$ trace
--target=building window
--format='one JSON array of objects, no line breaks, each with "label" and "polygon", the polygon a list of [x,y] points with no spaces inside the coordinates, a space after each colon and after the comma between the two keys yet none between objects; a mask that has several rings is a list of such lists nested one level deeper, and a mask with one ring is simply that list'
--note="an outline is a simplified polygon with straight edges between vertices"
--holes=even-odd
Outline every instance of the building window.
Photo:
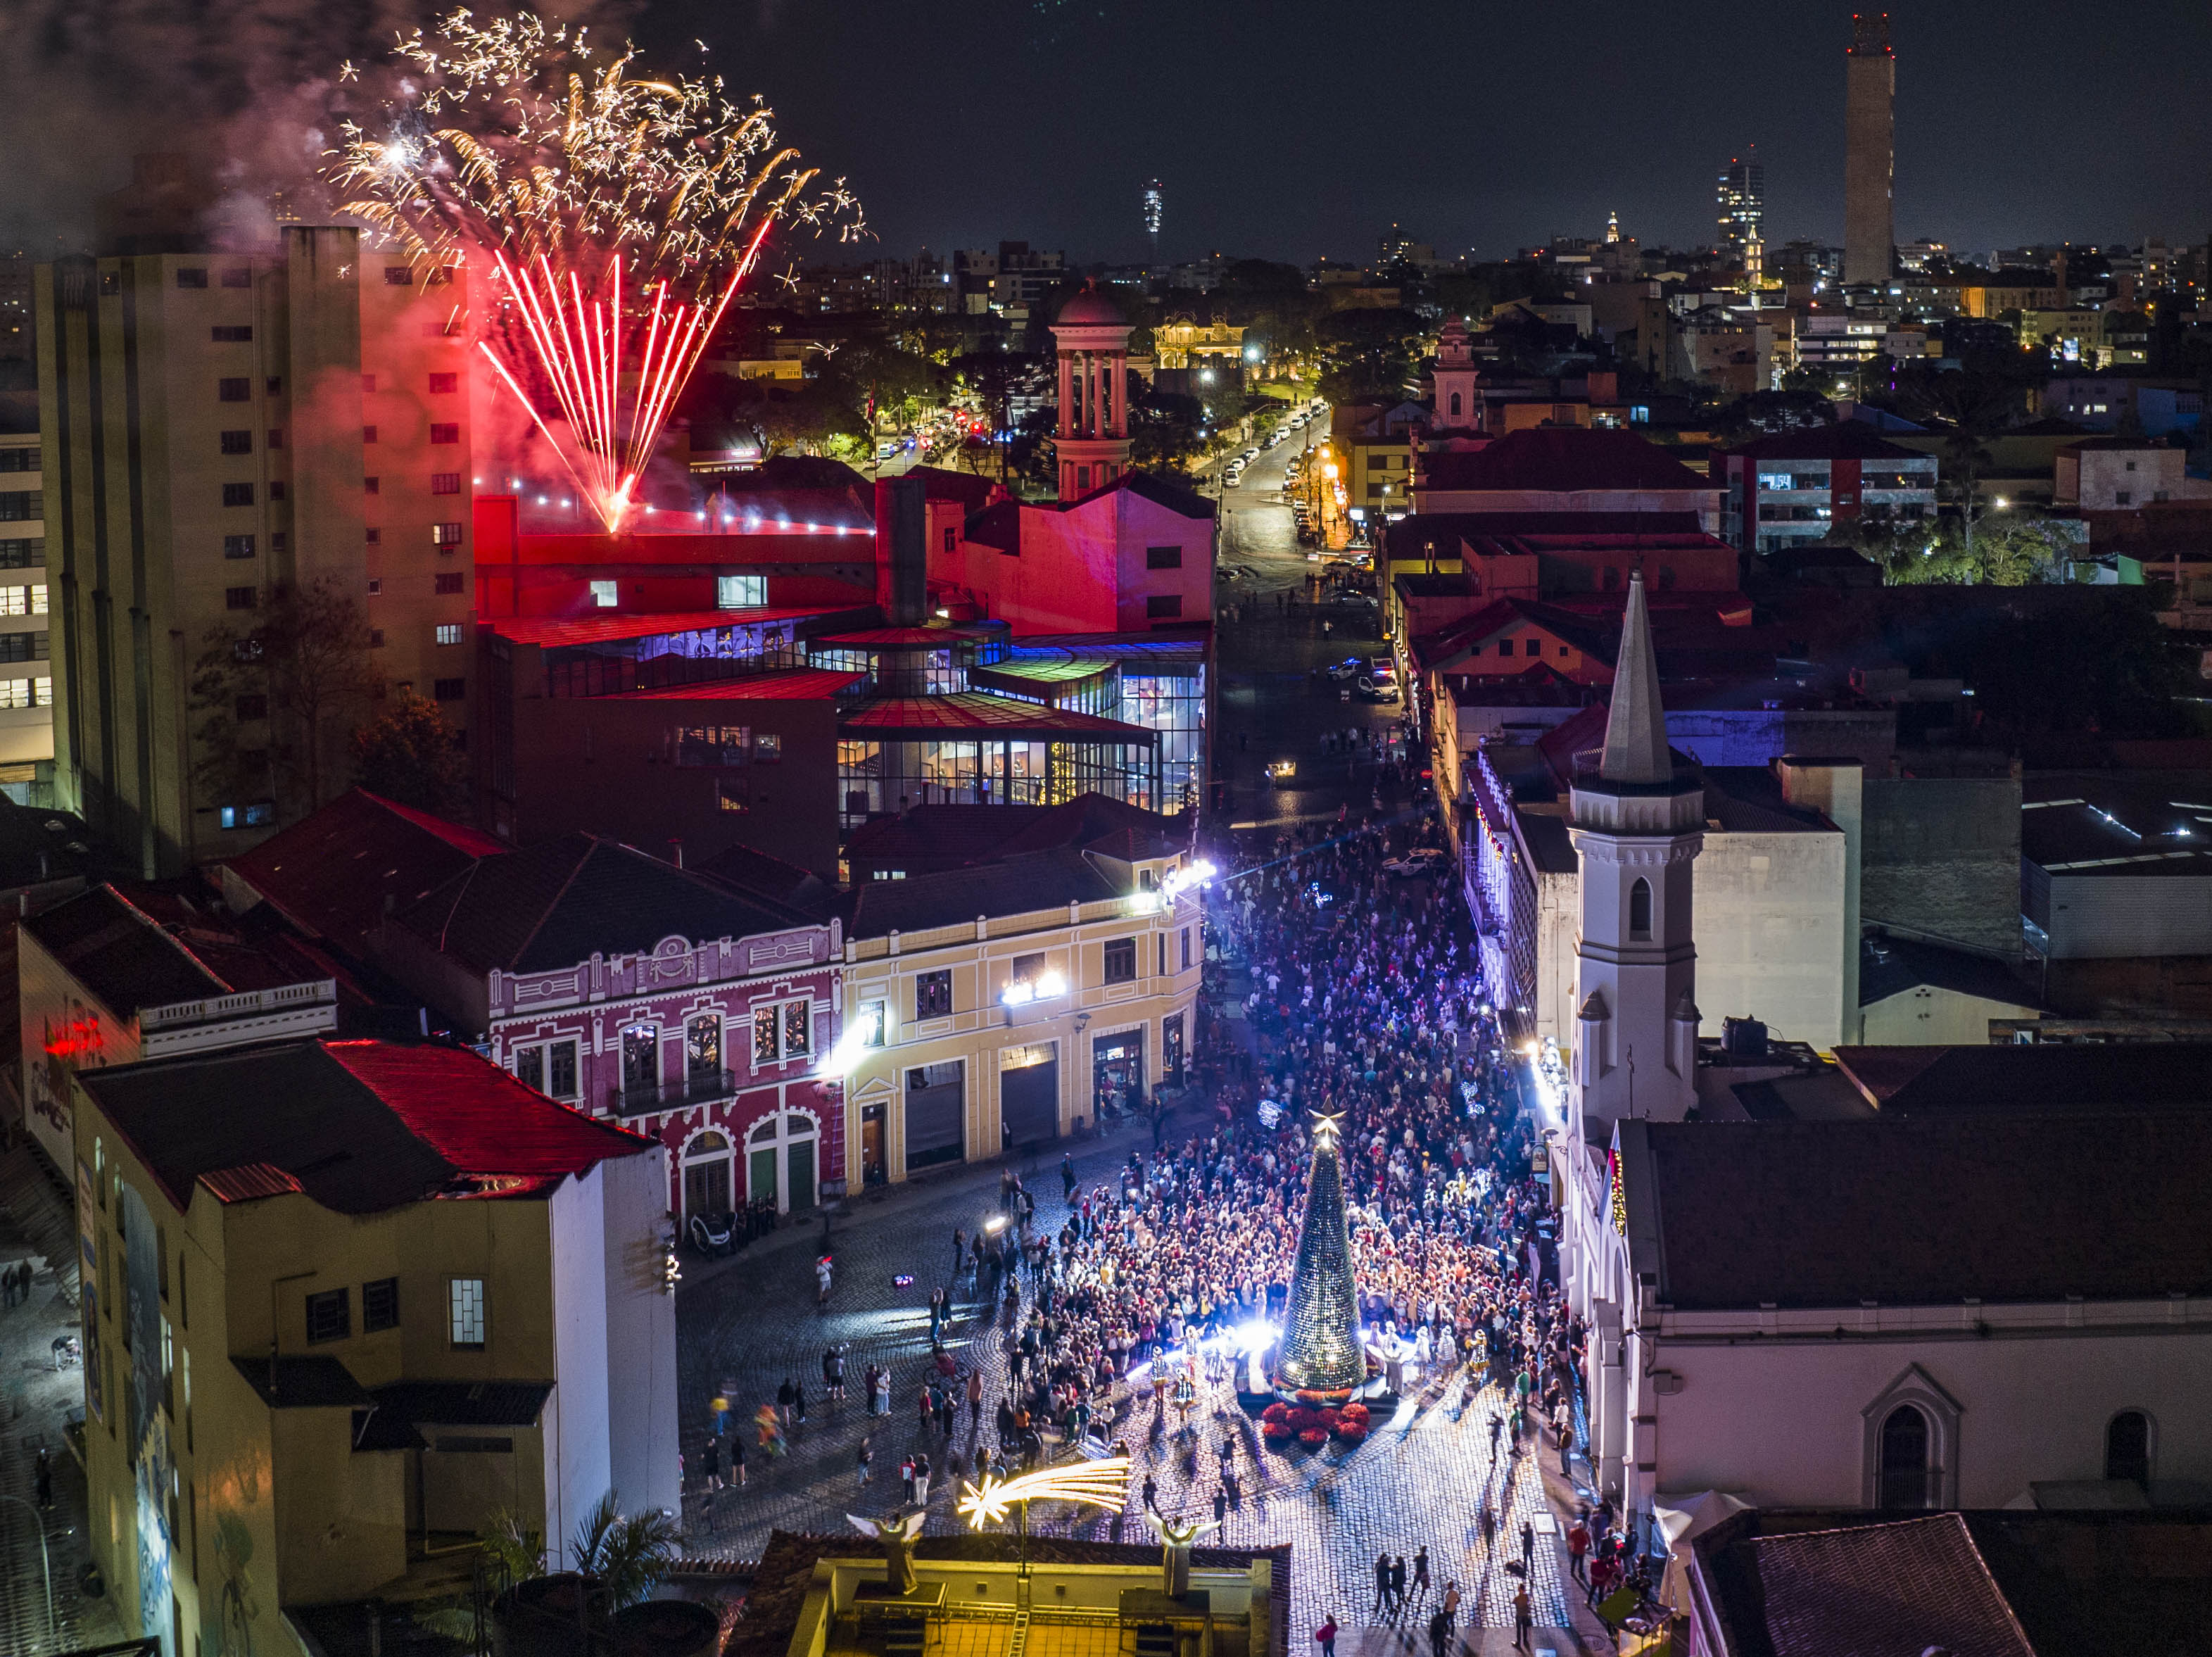
[{"label": "building window", "polygon": [[363,478],[364,493],[369,495],[380,495],[380,478],[376,476],[368,476]]},{"label": "building window", "polygon": [[252,274],[249,267],[225,267],[220,273],[220,285],[226,289],[246,289],[252,287]]},{"label": "building window", "polygon": [[405,265],[387,265],[383,271],[384,281],[387,285],[398,286],[411,286],[412,277],[411,269]]},{"label": "building window", "polygon": [[811,1051],[811,1014],[810,1001],[801,1000],[785,1003],[782,1009],[783,1057],[787,1059],[807,1057]]},{"label": "building window", "polygon": [[1148,570],[1169,570],[1180,569],[1182,565],[1182,549],[1179,546],[1147,546],[1146,551],[1146,566]]},{"label": "building window", "polygon": [[1133,982],[1136,977],[1136,950],[1134,939],[1121,939],[1107,942],[1103,951],[1104,982],[1109,984]]},{"label": "building window", "polygon": [[767,578],[763,576],[721,575],[716,577],[716,607],[725,609],[761,607],[767,604]]},{"label": "building window", "polygon": [[439,624],[435,629],[435,643],[440,646],[453,646],[462,643],[462,628],[460,624]]},{"label": "building window", "polygon": [[254,586],[230,587],[225,589],[226,609],[233,611],[250,611],[257,607],[257,589]]},{"label": "building window", "polygon": [[459,1350],[483,1350],[486,1344],[486,1312],[485,1283],[483,1278],[456,1278],[449,1280],[449,1336],[451,1346]]},{"label": "building window", "polygon": [[2104,1476],[2107,1481],[2130,1483],[2147,1487],[2151,1472],[2151,1435],[2149,1417],[2141,1410],[2125,1410],[2115,1415],[2106,1427]]},{"label": "building window", "polygon": [[950,1016],[952,1011],[951,972],[948,968],[918,973],[915,981],[915,1016],[918,1020]]},{"label": "building window", "polygon": [[856,1026],[863,1046],[878,1050],[885,1045],[887,1025],[886,1013],[887,1003],[880,999],[863,1002],[860,1006]]},{"label": "building window", "polygon": [[451,394],[456,393],[458,388],[458,375],[453,373],[434,373],[428,375],[428,390],[431,394]]},{"label": "building window", "polygon": [[378,442],[378,428],[372,423],[362,427],[362,441],[365,445],[373,445]]},{"label": "building window", "polygon": [[1648,880],[1639,878],[1633,883],[1629,894],[1629,935],[1632,941],[1650,941],[1652,931],[1652,892]]},{"label": "building window", "polygon": [[441,548],[453,548],[461,545],[463,539],[463,525],[457,521],[434,523],[433,529],[433,545]]},{"label": "building window", "polygon": [[219,435],[219,448],[222,454],[226,456],[246,455],[252,453],[251,429],[222,430]]},{"label": "building window", "polygon": [[268,497],[272,502],[284,501],[287,497],[287,483],[280,479],[272,479],[268,485]]},{"label": "building window", "polygon": [[0,709],[19,709],[52,706],[52,677],[0,679]]},{"label": "building window", "polygon": [[[42,632],[15,632],[0,634],[0,661],[41,661],[48,659],[50,634]],[[10,589],[20,594],[24,589]]]},{"label": "building window", "polygon": [[0,588],[0,615],[15,616],[48,613],[47,590],[43,584],[27,586],[11,586]]},{"label": "building window", "polygon": [[246,402],[251,399],[251,382],[249,377],[225,377],[218,379],[218,399],[226,402]]},{"label": "building window", "polygon": [[45,560],[43,539],[0,539],[0,568],[20,569],[43,567]]},{"label": "building window", "polygon": [[179,267],[176,272],[176,285],[180,289],[205,289],[208,285],[206,268],[201,267]]},{"label": "building window", "polygon": [[577,1093],[579,1044],[574,1038],[519,1048],[514,1051],[514,1075],[525,1085],[557,1099],[574,1099]]},{"label": "building window", "polygon": [[[371,629],[369,635],[369,646],[373,649],[383,649],[386,643],[384,632],[380,629]],[[380,690],[377,694],[380,698],[381,693]]]},{"label": "building window", "polygon": [[1931,1506],[1929,1468],[1930,1433],[1927,1416],[1913,1404],[1902,1404],[1893,1410],[1881,1425],[1880,1446],[1879,1506],[1885,1508],[1920,1509]]},{"label": "building window", "polygon": [[780,734],[758,733],[754,736],[753,756],[757,763],[767,764],[780,762],[781,756],[781,737]]},{"label": "building window", "polygon": [[343,1288],[309,1295],[306,1298],[307,1340],[311,1343],[344,1338],[350,1335],[349,1290]]},{"label": "building window", "polygon": [[249,325],[217,325],[211,327],[211,343],[252,343],[253,328]]},{"label": "building window", "polygon": [[1146,599],[1146,612],[1148,618],[1178,618],[1182,613],[1182,600],[1180,594],[1152,595]]},{"label": "building window", "polygon": [[42,495],[27,490],[0,491],[0,521],[41,521],[43,513]]},{"label": "building window", "polygon": [[459,441],[459,426],[458,423],[433,423],[429,428],[429,442],[434,445],[446,445],[457,444]]},{"label": "building window", "polygon": [[228,559],[246,559],[254,557],[256,551],[256,541],[253,534],[229,534],[223,537],[223,556]]},{"label": "building window", "polygon": [[365,545],[370,546],[380,546],[380,527],[368,527],[365,531]]},{"label": "building window", "polygon": [[362,1330],[365,1334],[398,1327],[398,1285],[396,1276],[364,1282],[362,1286]]},{"label": "building window", "polygon": [[275,822],[275,807],[272,802],[263,802],[242,807],[224,806],[218,808],[219,827],[227,830],[270,825]]},{"label": "building window", "polygon": [[465,680],[462,678],[440,678],[433,680],[433,698],[441,703],[465,700]]},{"label": "building window", "polygon": [[949,555],[954,553],[957,548],[958,533],[956,527],[947,527],[944,532],[944,551]]},{"label": "building window", "polygon": [[0,472],[31,472],[41,470],[41,450],[36,448],[0,448]]},{"label": "building window", "polygon": [[460,491],[460,476],[458,472],[432,473],[430,483],[430,492],[434,495],[458,495]]},{"label": "building window", "polygon": [[595,607],[606,608],[615,607],[618,602],[618,582],[614,580],[592,580],[589,583],[589,592],[592,603]]},{"label": "building window", "polygon": [[461,572],[438,573],[434,576],[434,591],[438,595],[459,595],[464,593],[465,577]]}]

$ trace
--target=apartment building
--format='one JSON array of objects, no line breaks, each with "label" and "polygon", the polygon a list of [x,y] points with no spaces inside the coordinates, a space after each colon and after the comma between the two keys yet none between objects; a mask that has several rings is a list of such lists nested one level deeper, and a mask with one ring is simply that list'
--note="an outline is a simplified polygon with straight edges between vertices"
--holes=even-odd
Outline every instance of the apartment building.
[{"label": "apartment building", "polygon": [[45,504],[40,446],[37,433],[0,435],[0,786],[21,803],[29,803],[28,788],[54,754],[48,587],[46,568]]},{"label": "apartment building", "polygon": [[[342,704],[321,710],[309,739],[297,704],[256,696],[227,708],[193,708],[194,667],[217,628],[248,633],[280,594],[327,586],[366,610],[369,679],[435,698],[465,735],[469,684],[471,436],[466,277],[459,269],[418,267],[349,228],[284,226],[279,241],[255,253],[161,252],[41,264],[36,280],[45,517],[54,588],[54,736],[58,804],[77,811],[153,876],[236,851],[343,788],[344,738],[369,707]],[[201,782],[210,731],[234,721],[238,751],[283,752],[312,744],[322,765],[293,766],[319,786],[276,782],[218,798]]]},{"label": "apartment building", "polygon": [[1824,539],[1838,524],[1860,520],[1896,523],[1934,519],[1936,508],[1938,459],[1890,442],[1864,423],[1850,421],[1765,436],[1712,458],[1712,476],[1727,487],[1723,534],[1742,551],[1763,555]]},{"label": "apartment building", "polygon": [[554,1103],[466,1049],[424,1043],[310,1039],[161,1059],[76,1075],[73,1168],[82,1251],[85,1465],[91,1546],[126,1633],[161,1642],[161,1650],[302,1657],[320,1649],[292,1617],[297,1607],[421,1593],[452,1562],[430,1551],[432,1535],[472,1532],[507,1508],[545,1537],[558,1569],[586,1512],[611,1489],[627,1512],[679,1505],[674,1304],[665,1279],[666,1159],[659,1145]]}]

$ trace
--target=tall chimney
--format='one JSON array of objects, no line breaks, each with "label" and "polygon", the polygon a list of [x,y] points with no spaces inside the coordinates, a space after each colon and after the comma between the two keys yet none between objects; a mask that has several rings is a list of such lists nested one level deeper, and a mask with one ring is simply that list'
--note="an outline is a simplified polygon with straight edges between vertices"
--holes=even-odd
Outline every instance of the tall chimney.
[{"label": "tall chimney", "polygon": [[876,486],[877,594],[889,626],[917,626],[924,621],[927,612],[926,496],[924,480],[910,476],[878,479]]}]

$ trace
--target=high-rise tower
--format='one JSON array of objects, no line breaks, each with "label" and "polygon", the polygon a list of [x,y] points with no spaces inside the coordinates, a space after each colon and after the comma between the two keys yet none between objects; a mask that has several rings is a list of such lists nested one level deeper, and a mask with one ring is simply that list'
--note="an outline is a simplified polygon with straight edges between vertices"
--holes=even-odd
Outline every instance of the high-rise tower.
[{"label": "high-rise tower", "polygon": [[1577,1110],[1583,1129],[1630,1117],[1680,1121],[1693,1101],[1698,1014],[1693,997],[1692,865],[1702,847],[1705,790],[1694,775],[1676,772],[1669,750],[1641,574],[1632,577],[1601,757],[1594,775],[1578,771],[1571,789],[1570,833],[1580,857],[1580,927],[1577,947],[1578,1021],[1573,1062]]},{"label": "high-rise tower", "polygon": [[1755,160],[1755,146],[1742,158],[1733,158],[1719,175],[1716,190],[1719,247],[1741,259],[1746,242],[1757,240],[1762,231],[1764,189],[1763,166]]},{"label": "high-rise tower", "polygon": [[1853,15],[1853,39],[1847,55],[1844,283],[1848,285],[1886,284],[1892,275],[1894,250],[1893,186],[1895,62],[1889,39],[1887,14]]},{"label": "high-rise tower", "polygon": [[1162,186],[1157,178],[1146,182],[1142,193],[1142,210],[1144,227],[1148,238],[1148,256],[1152,265],[1158,265],[1159,236],[1163,221],[1164,200]]},{"label": "high-rise tower", "polygon": [[1054,442],[1060,501],[1073,501],[1128,472],[1132,448],[1127,423],[1127,339],[1132,327],[1112,302],[1090,285],[1066,302],[1052,326],[1057,350],[1059,410]]}]

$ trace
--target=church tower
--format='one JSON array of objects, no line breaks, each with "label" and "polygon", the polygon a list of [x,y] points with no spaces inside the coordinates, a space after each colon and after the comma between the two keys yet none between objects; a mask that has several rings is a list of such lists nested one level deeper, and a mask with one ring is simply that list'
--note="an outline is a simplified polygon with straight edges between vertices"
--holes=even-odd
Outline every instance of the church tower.
[{"label": "church tower", "polygon": [[1432,375],[1433,413],[1432,429],[1442,432],[1473,430],[1479,425],[1480,405],[1478,393],[1480,378],[1466,324],[1455,316],[1447,322],[1441,332]]},{"label": "church tower", "polygon": [[1059,410],[1054,441],[1060,502],[1073,501],[1128,472],[1133,445],[1128,433],[1127,342],[1132,327],[1111,302],[1088,285],[1066,302],[1052,326],[1056,344]]},{"label": "church tower", "polygon": [[1578,771],[1571,789],[1570,830],[1580,859],[1581,917],[1577,948],[1577,1023],[1573,1065],[1579,1133],[1610,1139],[1612,1124],[1626,1117],[1680,1121],[1693,1102],[1698,1012],[1693,997],[1692,864],[1702,846],[1703,788],[1692,774],[1677,771],[1670,756],[1641,573],[1631,580],[1602,754],[1594,775]]}]

